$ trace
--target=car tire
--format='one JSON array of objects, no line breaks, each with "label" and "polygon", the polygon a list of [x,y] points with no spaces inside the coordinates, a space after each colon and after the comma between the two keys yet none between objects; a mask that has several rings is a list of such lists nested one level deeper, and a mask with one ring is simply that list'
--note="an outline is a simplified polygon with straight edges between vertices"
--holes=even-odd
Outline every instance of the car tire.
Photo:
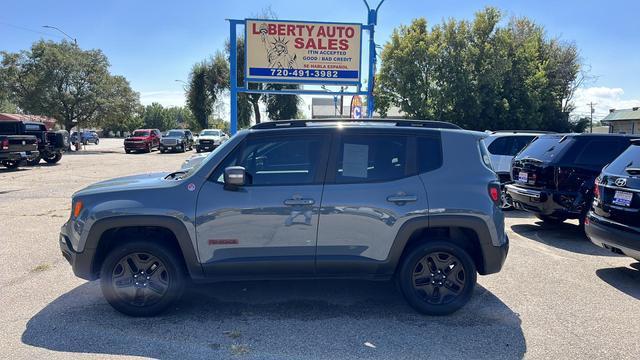
[{"label": "car tire", "polygon": [[535,216],[540,220],[548,224],[557,225],[563,223],[566,219],[567,218],[554,216],[537,214]]},{"label": "car tire", "polygon": [[201,153],[201,151],[200,147],[197,147],[196,145],[196,151],[197,153]]},{"label": "car tire", "polygon": [[60,161],[62,157],[62,153],[60,152],[55,152],[57,153],[51,153],[47,154],[42,158],[49,164],[54,164]]},{"label": "car tire", "polygon": [[99,139],[96,139],[95,141],[95,145],[98,145],[99,143]]},{"label": "car tire", "polygon": [[128,154],[132,153],[131,152],[131,150],[127,149],[125,149],[125,153]]},{"label": "car tire", "polygon": [[457,245],[445,240],[420,243],[412,248],[403,257],[398,274],[400,287],[407,302],[418,312],[429,315],[448,315],[460,309],[469,301],[473,293],[477,279],[476,267],[469,253]]},{"label": "car tire", "polygon": [[109,252],[102,264],[100,272],[100,283],[103,294],[108,303],[118,311],[129,316],[142,317],[154,316],[161,313],[181,298],[186,282],[185,270],[182,262],[170,248],[152,241],[136,241],[118,246]]},{"label": "car tire", "polygon": [[151,145],[149,144],[148,144],[145,150],[146,153],[151,153],[152,149]]},{"label": "car tire", "polygon": [[4,166],[8,169],[12,170],[16,169],[20,166],[21,162],[19,161],[14,161],[6,160],[8,161],[3,161],[2,164]]}]

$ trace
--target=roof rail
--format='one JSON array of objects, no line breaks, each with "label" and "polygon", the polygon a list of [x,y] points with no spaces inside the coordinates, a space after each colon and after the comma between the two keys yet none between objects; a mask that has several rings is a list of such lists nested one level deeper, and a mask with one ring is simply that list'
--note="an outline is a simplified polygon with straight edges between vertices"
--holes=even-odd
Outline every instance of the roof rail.
[{"label": "roof rail", "polygon": [[377,123],[393,125],[400,127],[416,127],[431,128],[454,129],[463,129],[455,124],[447,122],[430,120],[416,120],[394,119],[362,119],[340,118],[335,118],[333,119],[318,119],[284,120],[265,122],[252,126],[251,129],[270,129],[288,127],[306,127],[313,124],[332,123]]},{"label": "roof rail", "polygon": [[491,134],[504,133],[511,133],[518,134],[516,133],[529,134],[535,133],[546,134],[552,134],[557,133],[552,131],[526,130],[497,130],[495,131],[491,131]]}]

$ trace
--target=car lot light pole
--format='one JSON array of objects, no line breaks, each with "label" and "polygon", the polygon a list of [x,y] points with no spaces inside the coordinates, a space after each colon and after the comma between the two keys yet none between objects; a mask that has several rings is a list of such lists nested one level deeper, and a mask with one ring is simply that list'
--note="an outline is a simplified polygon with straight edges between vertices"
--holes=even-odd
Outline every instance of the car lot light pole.
[{"label": "car lot light pole", "polygon": [[71,36],[62,30],[57,27],[48,25],[44,25],[41,27],[45,28],[52,29],[56,30],[61,33],[66,37],[72,40],[73,40],[75,46],[76,45],[77,47],[77,39]]}]

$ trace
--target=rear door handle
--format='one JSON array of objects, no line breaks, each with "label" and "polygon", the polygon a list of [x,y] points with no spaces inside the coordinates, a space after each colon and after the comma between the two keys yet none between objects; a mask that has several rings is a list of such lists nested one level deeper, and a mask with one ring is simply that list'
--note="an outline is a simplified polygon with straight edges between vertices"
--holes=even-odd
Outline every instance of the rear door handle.
[{"label": "rear door handle", "polygon": [[395,195],[391,195],[387,197],[387,201],[397,203],[401,203],[412,202],[417,201],[417,197],[416,195],[396,194]]},{"label": "rear door handle", "polygon": [[288,199],[284,200],[284,204],[290,206],[299,206],[312,205],[316,202],[312,199],[307,199],[303,198],[299,199],[293,198],[292,199]]}]

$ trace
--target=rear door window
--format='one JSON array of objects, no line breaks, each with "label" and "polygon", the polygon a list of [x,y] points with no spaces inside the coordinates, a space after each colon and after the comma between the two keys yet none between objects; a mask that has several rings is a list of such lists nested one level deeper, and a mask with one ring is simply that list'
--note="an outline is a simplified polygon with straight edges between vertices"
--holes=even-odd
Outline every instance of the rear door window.
[{"label": "rear door window", "polygon": [[335,183],[383,182],[402,178],[407,175],[408,147],[408,136],[400,135],[378,134],[353,134],[343,136],[339,144],[335,179]]}]

